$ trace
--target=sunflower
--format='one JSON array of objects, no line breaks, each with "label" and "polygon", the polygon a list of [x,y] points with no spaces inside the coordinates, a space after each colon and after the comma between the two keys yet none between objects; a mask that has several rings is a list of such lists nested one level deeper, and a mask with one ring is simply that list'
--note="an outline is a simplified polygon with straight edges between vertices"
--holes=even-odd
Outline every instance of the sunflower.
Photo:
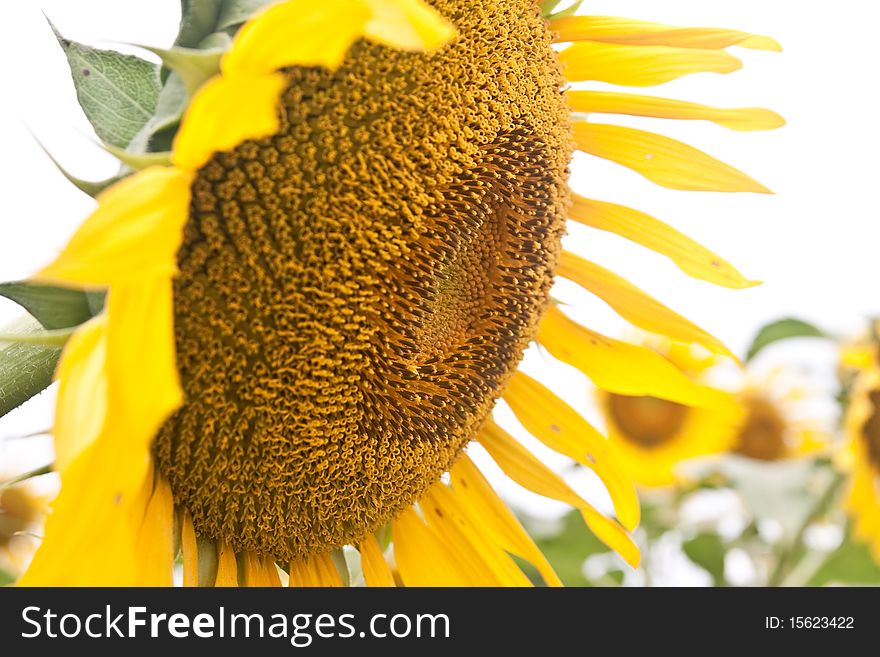
[{"label": "sunflower", "polygon": [[844,354],[845,366],[856,367],[856,375],[850,391],[849,402],[844,421],[847,438],[847,447],[841,461],[850,474],[849,488],[844,504],[853,520],[853,532],[855,537],[869,546],[875,559],[880,563],[880,347],[876,341],[876,326],[874,339],[856,348],[847,349]]},{"label": "sunflower", "polygon": [[[695,405],[679,398],[669,396],[631,395],[602,391],[598,395],[598,403],[605,421],[609,440],[628,474],[639,484],[648,488],[668,486],[679,481],[678,465],[690,459],[727,452],[735,447],[736,435],[743,422],[743,409],[735,395],[714,388],[703,387],[703,397],[715,403]],[[719,360],[711,354],[702,355],[687,347],[666,342],[658,345],[655,340],[647,339],[646,344],[681,372],[678,376],[688,377],[697,385],[703,386],[702,380],[707,378],[707,373]]]},{"label": "sunflower", "polygon": [[[108,189],[62,253],[34,280],[109,290],[105,311],[69,339],[60,362],[55,438],[61,486],[44,538],[22,584],[170,584],[179,542],[184,585],[341,585],[355,546],[367,585],[527,585],[511,554],[533,563],[548,585],[560,584],[549,564],[464,451],[476,439],[511,478],[534,492],[575,505],[596,535],[635,565],[639,553],[628,533],[639,523],[638,497],[603,436],[541,384],[516,369],[532,339],[606,388],[624,394],[671,395],[682,403],[705,403],[705,391],[649,350],[613,341],[573,322],[548,301],[555,275],[565,277],[606,301],[624,318],[648,330],[727,354],[721,342],[606,269],[560,249],[566,217],[625,237],[672,258],[688,274],[736,289],[751,286],[733,267],[658,220],[631,209],[574,196],[566,183],[573,148],[618,162],[671,189],[767,192],[747,175],[679,142],[652,133],[585,120],[600,113],[707,120],[741,131],[781,126],[778,115],[759,109],[720,109],[648,96],[568,89],[566,80],[649,86],[701,71],[728,72],[740,67],[727,46],[779,49],[771,39],[721,29],[685,30],[628,20],[565,15],[548,21],[556,3],[527,0],[287,0],[260,11],[236,34],[216,76],[196,91],[173,142],[168,165],[146,167]],[[490,419],[497,399],[504,398],[525,428],[547,445],[596,471],[614,502],[614,517],[600,513]]]}]

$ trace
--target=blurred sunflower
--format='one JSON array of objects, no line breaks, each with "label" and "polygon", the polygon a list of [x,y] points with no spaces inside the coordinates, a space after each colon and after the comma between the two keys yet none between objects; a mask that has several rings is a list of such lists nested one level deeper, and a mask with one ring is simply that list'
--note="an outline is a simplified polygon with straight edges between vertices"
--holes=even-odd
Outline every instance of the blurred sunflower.
[{"label": "blurred sunflower", "polygon": [[[681,476],[677,469],[680,464],[692,458],[724,453],[734,448],[738,431],[743,419],[743,409],[735,395],[709,387],[703,387],[704,398],[716,397],[716,402],[709,405],[696,406],[681,400],[643,395],[629,395],[600,391],[597,398],[606,424],[608,437],[626,472],[639,484],[646,487],[661,487],[676,483]],[[684,345],[678,345],[667,342],[657,346],[656,341],[648,339],[646,344],[699,386],[718,359],[710,354],[701,355]]]},{"label": "blurred sunflower", "polygon": [[[528,580],[509,555],[532,561],[549,585],[560,583],[540,552],[463,451],[476,438],[512,478],[532,491],[576,505],[595,534],[635,565],[639,554],[628,533],[639,523],[638,498],[603,436],[541,384],[515,370],[532,338],[610,391],[710,404],[705,391],[652,351],[604,338],[548,307],[548,292],[557,274],[606,300],[621,316],[649,331],[727,354],[719,341],[612,273],[560,248],[566,217],[620,235],[667,255],[688,274],[736,289],[751,286],[733,267],[661,222],[637,211],[569,194],[567,169],[573,148],[626,165],[666,188],[736,192],[767,192],[748,176],[684,144],[642,130],[588,122],[587,113],[711,120],[737,131],[781,126],[779,116],[761,109],[722,109],[641,95],[565,90],[566,79],[648,87],[699,71],[728,73],[741,66],[725,47],[779,49],[773,40],[724,29],[684,30],[623,19],[569,16],[547,20],[557,3],[528,0],[288,0],[261,11],[237,33],[215,76],[195,93],[174,141],[169,165],[145,168],[100,194],[98,207],[37,281],[109,289],[106,311],[76,332],[61,357],[55,435],[61,490],[24,584],[170,584],[179,534],[185,585],[226,585],[341,584],[340,547],[356,545],[367,585],[526,585]],[[550,447],[597,471],[612,496],[615,518],[600,514],[488,418],[496,399],[503,396],[526,428]],[[395,573],[391,567],[376,533],[391,537]],[[572,44],[556,53],[553,42]]]},{"label": "blurred sunflower", "polygon": [[43,520],[47,506],[47,501],[44,496],[37,493],[25,483],[0,488],[0,570],[14,576],[22,573],[35,548],[36,540],[34,534],[38,531]]},{"label": "blurred sunflower", "polygon": [[849,393],[849,402],[844,421],[847,443],[841,462],[850,475],[849,489],[845,501],[845,506],[853,521],[853,532],[855,537],[868,545],[875,559],[880,563],[880,343],[877,339],[879,322],[871,339],[844,349],[844,366],[856,372]]}]

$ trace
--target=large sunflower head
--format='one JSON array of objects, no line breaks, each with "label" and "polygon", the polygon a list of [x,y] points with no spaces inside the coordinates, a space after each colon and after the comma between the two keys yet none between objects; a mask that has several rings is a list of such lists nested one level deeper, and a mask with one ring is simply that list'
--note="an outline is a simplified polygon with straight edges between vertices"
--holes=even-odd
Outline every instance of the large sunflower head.
[{"label": "large sunflower head", "polygon": [[[621,235],[669,257],[690,275],[737,289],[752,285],[730,265],[657,219],[631,209],[574,195],[567,188],[572,148],[626,165],[671,189],[766,192],[757,182],[689,146],[648,132],[587,121],[587,115],[604,113],[708,120],[740,130],[777,127],[780,117],[764,110],[724,110],[660,98],[568,88],[567,83],[591,80],[648,87],[697,71],[730,72],[738,62],[723,49],[732,45],[776,49],[773,41],[727,30],[686,31],[621,19],[570,16],[548,21],[549,4],[526,0],[335,0],[319,3],[290,0],[273,4],[239,28],[214,77],[197,86],[164,165],[145,168],[100,194],[97,209],[39,280],[109,289],[106,309],[68,341],[60,366],[55,448],[62,486],[41,547],[24,583],[170,583],[177,516],[186,584],[339,584],[348,572],[343,546],[356,546],[366,584],[528,584],[511,554],[532,562],[549,585],[560,581],[464,450],[475,439],[514,480],[537,493],[574,505],[597,536],[635,565],[639,554],[629,534],[640,518],[635,490],[605,438],[540,382],[516,370],[532,339],[614,394],[663,398],[682,405],[715,405],[719,397],[650,350],[605,338],[568,318],[547,300],[555,275],[564,276],[605,301],[630,322],[681,343],[699,343],[715,353],[729,353],[715,338],[618,276],[559,247],[567,218]],[[532,435],[599,474],[614,501],[614,516],[601,514],[492,421],[491,410],[501,396]],[[574,43],[558,54],[553,41]],[[73,554],[83,567],[65,567]]]}]

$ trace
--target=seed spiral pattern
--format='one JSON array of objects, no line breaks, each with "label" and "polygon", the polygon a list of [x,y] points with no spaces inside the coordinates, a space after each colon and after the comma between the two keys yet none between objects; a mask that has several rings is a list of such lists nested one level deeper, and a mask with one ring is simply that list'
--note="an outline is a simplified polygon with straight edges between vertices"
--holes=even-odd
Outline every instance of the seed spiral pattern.
[{"label": "seed spiral pattern", "polygon": [[558,62],[534,0],[438,0],[432,4],[456,24],[458,41],[433,55],[402,53],[364,42],[357,43],[340,70],[294,69],[283,97],[282,131],[272,138],[247,143],[214,158],[198,173],[175,285],[175,331],[185,405],[162,427],[155,444],[156,461],[200,534],[228,541],[237,550],[249,550],[286,560],[354,543],[412,503],[447,470],[476,432],[516,368],[545,308],[564,230],[571,137]]}]

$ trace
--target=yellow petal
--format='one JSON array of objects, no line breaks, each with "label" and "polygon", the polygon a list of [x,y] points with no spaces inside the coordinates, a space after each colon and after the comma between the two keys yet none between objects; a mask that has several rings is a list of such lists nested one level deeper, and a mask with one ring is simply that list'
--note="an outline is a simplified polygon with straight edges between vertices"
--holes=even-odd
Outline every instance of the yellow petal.
[{"label": "yellow petal", "polygon": [[773,193],[765,187],[742,172],[692,147],[673,139],[652,133],[622,126],[576,122],[573,127],[577,148],[582,151],[617,163],[629,168],[655,183],[671,189],[694,191]]},{"label": "yellow petal", "polygon": [[438,483],[429,489],[418,502],[429,525],[434,527],[449,545],[460,560],[472,569],[472,577],[479,585],[490,586],[521,587],[533,585],[503,548],[491,540],[490,533],[486,532],[482,522],[475,524],[470,521],[458,502],[455,492],[443,483]]},{"label": "yellow petal", "polygon": [[650,96],[610,92],[590,91],[568,91],[566,94],[570,108],[573,112],[615,114],[681,120],[700,120],[711,121],[726,128],[738,131],[751,131],[775,129],[785,125],[785,120],[778,114],[765,108],[718,108],[700,104]]},{"label": "yellow petal", "polygon": [[272,559],[259,556],[249,550],[243,554],[243,564],[244,586],[251,587],[280,587],[281,585],[277,569]]},{"label": "yellow petal", "polygon": [[731,46],[737,46],[753,49],[780,51],[781,47],[776,41],[769,37],[733,30],[718,28],[684,28],[617,17],[591,16],[573,16],[553,20],[550,28],[558,34],[557,41],[562,42],[586,40],[635,45],[658,45],[704,49],[721,49]]},{"label": "yellow petal", "polygon": [[230,150],[245,141],[275,134],[279,129],[279,99],[286,82],[284,76],[278,72],[258,75],[232,75],[216,76],[203,85],[192,100],[183,118],[173,146],[172,159],[175,166],[185,171],[195,171],[204,165],[214,153]]},{"label": "yellow petal", "polygon": [[110,187],[97,197],[98,207],[81,225],[56,260],[36,275],[36,280],[52,283],[102,286],[165,275],[170,278],[176,271],[176,254],[182,240],[183,228],[188,217],[192,175],[171,167],[152,167],[143,170]]},{"label": "yellow petal", "polygon": [[472,524],[478,526],[491,535],[491,539],[504,549],[528,561],[537,568],[548,586],[563,586],[549,562],[522,526],[517,518],[495,492],[480,471],[467,456],[463,455],[450,471],[451,478],[458,501]]},{"label": "yellow petal", "polygon": [[222,68],[224,74],[264,74],[289,66],[321,66],[334,70],[340,66],[350,46],[362,35],[381,43],[406,50],[429,50],[441,46],[454,36],[454,29],[441,15],[419,0],[321,0],[321,2],[284,2],[270,7],[245,24],[236,36],[231,49],[223,59]]},{"label": "yellow petal", "polygon": [[126,443],[132,451],[137,450],[145,468],[149,458],[150,445],[161,425],[182,402],[182,392],[178,380],[173,319],[173,298],[171,281],[166,278],[129,286],[114,286],[107,298],[108,331],[107,338],[108,414],[118,418],[119,424],[111,428],[115,440]]},{"label": "yellow petal", "polygon": [[329,552],[291,561],[289,587],[342,587],[342,580]]},{"label": "yellow petal", "polygon": [[552,449],[593,470],[602,479],[614,503],[615,511],[621,523],[631,531],[639,524],[640,508],[634,486],[626,476],[609,448],[607,439],[603,436],[573,409],[544,386],[521,372],[516,372],[502,395],[524,427],[535,437]]},{"label": "yellow petal", "polygon": [[569,252],[563,251],[557,270],[557,274],[574,282],[602,299],[625,319],[644,330],[666,336],[673,340],[685,343],[697,343],[718,354],[732,356],[731,352],[718,340],[694,324],[668,308],[620,277],[594,263],[585,260]]},{"label": "yellow petal", "polygon": [[695,383],[667,359],[650,349],[615,340],[595,332],[569,319],[557,307],[550,307],[540,325],[538,340],[553,356],[583,372],[599,388],[619,395],[657,397],[690,406],[717,408],[729,406],[729,397],[711,388]]},{"label": "yellow petal", "polygon": [[173,543],[174,505],[170,488],[164,478],[158,477],[155,482],[153,489],[146,504],[136,543],[139,568],[139,585],[170,587],[173,583],[172,578],[174,563]]},{"label": "yellow petal", "polygon": [[618,85],[645,87],[659,85],[693,73],[711,72],[725,74],[742,68],[740,60],[723,50],[702,50],[661,46],[635,46],[585,41],[568,47],[559,54],[565,77],[571,81],[598,81]]},{"label": "yellow petal", "polygon": [[588,199],[572,194],[573,204],[569,212],[569,218],[588,226],[619,235],[669,258],[685,273],[695,278],[733,289],[744,289],[760,284],[742,276],[731,264],[672,227],[646,214],[624,206]]},{"label": "yellow petal", "polygon": [[490,418],[484,425],[478,437],[479,442],[508,476],[520,485],[536,494],[566,503],[580,510],[588,527],[604,543],[623,557],[631,566],[636,567],[640,560],[638,548],[624,528],[617,521],[605,517],[573,491],[561,478],[542,463],[493,422]]},{"label": "yellow petal", "polygon": [[368,587],[394,587],[395,583],[390,568],[376,539],[372,534],[367,534],[358,547],[361,557],[361,561],[365,582]]},{"label": "yellow petal", "polygon": [[55,469],[63,473],[74,460],[97,439],[105,420],[107,405],[106,352],[107,317],[103,314],[81,326],[66,344],[55,377],[60,381],[56,406],[54,438],[55,444]]},{"label": "yellow petal", "polygon": [[470,586],[475,585],[456,554],[454,554],[433,528],[428,527],[412,508],[402,510],[392,524],[392,530],[395,560],[403,583],[408,587],[437,587]]},{"label": "yellow petal", "polygon": [[192,521],[189,512],[184,509],[181,515],[181,545],[183,568],[183,587],[197,587],[199,583],[199,559],[197,539]]},{"label": "yellow petal", "polygon": [[132,450],[124,439],[120,441],[118,431],[126,427],[109,423],[111,428],[106,430],[67,467],[62,477],[61,490],[51,505],[52,511],[47,520],[42,541],[29,568],[19,583],[23,586],[137,586],[141,581],[137,546],[144,510],[145,488],[152,489],[152,478],[141,448]]},{"label": "yellow petal", "polygon": [[365,27],[365,36],[373,41],[404,50],[419,51],[436,49],[446,44],[456,36],[456,30],[446,19],[422,0],[366,0],[372,14]]},{"label": "yellow petal", "polygon": [[216,579],[214,586],[220,588],[239,586],[238,575],[238,566],[235,554],[231,547],[224,541],[218,541],[218,569]]}]

